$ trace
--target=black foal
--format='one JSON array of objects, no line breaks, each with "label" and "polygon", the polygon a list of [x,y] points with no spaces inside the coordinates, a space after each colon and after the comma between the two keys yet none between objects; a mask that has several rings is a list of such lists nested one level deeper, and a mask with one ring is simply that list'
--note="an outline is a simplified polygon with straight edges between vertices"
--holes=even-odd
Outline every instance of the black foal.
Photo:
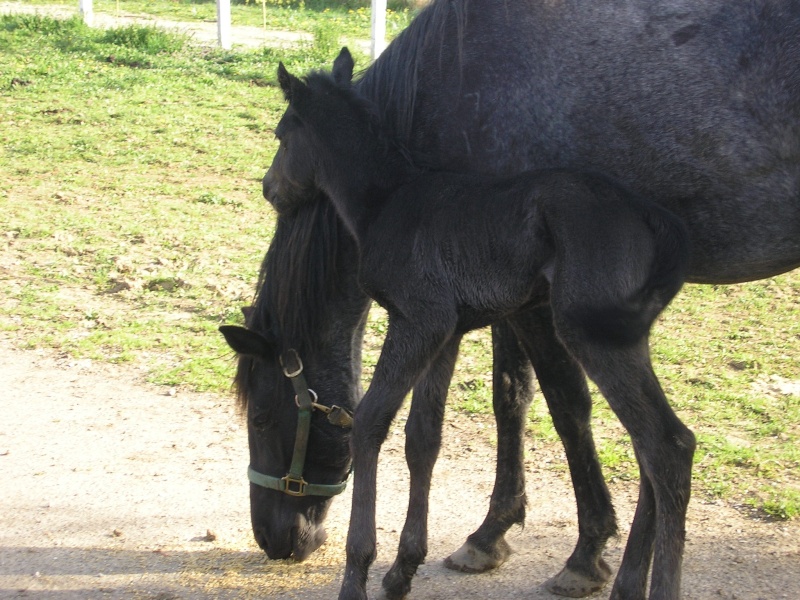
[{"label": "black foal", "polygon": [[390,327],[370,386],[355,413],[352,435],[354,487],[345,576],[339,600],[365,599],[367,573],[376,551],[375,510],[377,458],[391,423],[409,390],[414,390],[408,429],[407,459],[411,473],[410,505],[397,559],[382,583],[388,598],[402,598],[408,593],[413,575],[426,555],[428,492],[440,443],[444,403],[462,334],[509,316],[524,340],[529,338],[522,315],[537,305],[550,304],[556,335],[597,385],[631,435],[641,471],[641,496],[618,580],[644,595],[650,561],[654,558],[651,598],[661,600],[678,598],[685,514],[689,498],[694,436],[672,412],[651,366],[647,339],[653,321],[682,286],[688,262],[687,236],[680,221],[666,210],[631,194],[604,176],[563,170],[536,171],[506,179],[422,171],[411,165],[400,148],[384,134],[370,104],[351,88],[353,61],[343,49],[330,75],[315,73],[301,81],[279,66],[279,82],[290,104],[276,131],[281,146],[263,183],[269,198],[286,210],[305,199],[312,188],[323,191],[357,241],[360,259],[359,284],[388,311]]}]

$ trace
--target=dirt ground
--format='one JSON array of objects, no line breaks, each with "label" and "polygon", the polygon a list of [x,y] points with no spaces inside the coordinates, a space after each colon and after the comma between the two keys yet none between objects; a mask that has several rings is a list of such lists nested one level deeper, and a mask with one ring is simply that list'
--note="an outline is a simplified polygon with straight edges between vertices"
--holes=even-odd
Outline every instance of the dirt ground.
[{"label": "dirt ground", "polygon": [[[7,337],[0,340],[0,598],[91,599],[139,598],[152,600],[231,598],[298,598],[317,600],[335,598],[342,572],[350,491],[335,499],[328,520],[329,541],[305,562],[268,561],[250,538],[248,499],[246,433],[230,397],[177,391],[146,385],[140,372],[127,368],[63,358],[42,352],[15,350]],[[414,581],[413,599],[448,599],[553,598],[540,584],[559,570],[577,536],[574,502],[567,475],[550,467],[563,463],[560,448],[528,440],[528,477],[529,513],[525,528],[513,529],[508,539],[517,552],[495,573],[467,575],[447,571],[441,563],[484,518],[493,481],[494,429],[490,419],[448,414],[445,445],[436,469],[432,497],[429,559]],[[696,497],[690,506],[683,598],[703,599],[800,599],[800,523],[762,522],[724,503],[708,503]],[[379,557],[371,572],[371,587],[374,592],[392,560],[406,508],[407,482],[401,421],[382,452],[379,495]],[[624,536],[612,542],[605,556],[615,568],[619,563],[635,497],[635,484],[620,481],[611,485]]]}]

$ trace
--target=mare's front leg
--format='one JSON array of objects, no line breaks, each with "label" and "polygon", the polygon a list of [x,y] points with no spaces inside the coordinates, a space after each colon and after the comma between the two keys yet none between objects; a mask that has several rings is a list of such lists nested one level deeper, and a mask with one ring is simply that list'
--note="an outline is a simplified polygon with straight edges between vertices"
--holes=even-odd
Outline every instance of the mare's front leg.
[{"label": "mare's front leg", "polygon": [[533,372],[527,355],[507,322],[499,322],[492,327],[493,353],[493,406],[497,429],[497,452],[495,481],[488,512],[483,522],[475,532],[469,535],[465,543],[445,560],[445,566],[451,569],[471,573],[479,573],[498,567],[506,561],[512,551],[504,536],[513,524],[524,524],[526,503],[523,442],[528,409],[532,398],[533,382]]},{"label": "mare's front leg", "polygon": [[376,555],[376,533],[375,512],[378,454],[391,424],[405,397],[453,334],[455,319],[447,315],[437,315],[420,327],[402,317],[390,313],[388,333],[370,387],[355,412],[351,440],[354,476],[351,515],[346,545],[346,568],[338,600],[367,600],[366,585],[368,570]]},{"label": "mare's front leg", "polygon": [[443,417],[448,388],[451,380],[459,348],[460,336],[454,336],[448,343],[414,389],[411,407],[405,429],[406,435],[405,453],[410,475],[410,495],[407,516],[400,540],[398,554],[394,563],[383,579],[384,598],[395,600],[403,599],[410,591],[412,579],[419,565],[423,563],[427,554],[429,494],[434,466],[441,446]]}]

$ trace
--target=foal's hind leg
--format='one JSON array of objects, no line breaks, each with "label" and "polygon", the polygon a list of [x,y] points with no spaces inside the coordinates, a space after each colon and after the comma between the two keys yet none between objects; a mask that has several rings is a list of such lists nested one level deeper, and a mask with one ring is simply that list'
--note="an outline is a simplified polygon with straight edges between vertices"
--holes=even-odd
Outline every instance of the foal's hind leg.
[{"label": "foal's hind leg", "polygon": [[410,475],[410,495],[407,516],[400,540],[397,558],[383,580],[384,598],[393,600],[404,598],[410,590],[412,578],[427,555],[427,533],[429,494],[433,469],[440,449],[445,402],[459,348],[460,336],[455,336],[447,345],[414,389],[411,407],[405,429],[406,433],[405,453]]},{"label": "foal's hind leg", "polygon": [[645,596],[647,576],[652,548],[653,564],[650,600],[678,600],[680,593],[681,565],[685,538],[685,519],[690,495],[692,459],[695,447],[695,436],[684,426],[671,409],[651,367],[646,338],[638,343],[624,347],[585,341],[570,346],[590,376],[594,380],[629,433],[639,462],[642,479],[639,501],[625,553],[610,598],[614,600],[642,600]]},{"label": "foal's hind leg", "polygon": [[533,385],[530,363],[516,336],[506,323],[498,323],[493,328],[494,369],[493,374],[493,404],[498,440],[495,481],[488,512],[482,524],[459,549],[445,560],[445,566],[454,570],[473,573],[486,571],[501,565],[511,553],[511,549],[503,536],[513,524],[524,524],[525,514],[525,477],[523,459],[523,439],[527,413],[531,400]]},{"label": "foal's hind leg", "polygon": [[601,556],[607,541],[617,530],[615,514],[596,451],[590,423],[591,413],[591,399],[584,375],[579,365],[556,337],[550,305],[542,305],[515,317],[512,323],[530,357],[556,429],[564,446],[576,498],[579,536],[575,549],[562,570],[544,584],[548,590],[556,594],[573,597],[586,596],[602,588],[610,579],[612,571]]}]

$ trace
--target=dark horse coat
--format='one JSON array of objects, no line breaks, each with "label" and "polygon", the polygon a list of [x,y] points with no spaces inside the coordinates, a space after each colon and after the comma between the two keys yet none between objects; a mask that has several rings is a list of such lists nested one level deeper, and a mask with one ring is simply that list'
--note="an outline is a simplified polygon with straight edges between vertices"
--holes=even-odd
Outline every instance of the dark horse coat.
[{"label": "dark horse coat", "polygon": [[[647,340],[652,322],[682,285],[688,262],[688,240],[682,222],[663,208],[632,195],[604,176],[561,170],[536,171],[505,178],[420,171],[407,162],[402,151],[385,132],[371,105],[351,88],[352,60],[345,48],[334,64],[333,77],[312,73],[305,84],[279,67],[279,79],[290,105],[275,132],[282,144],[264,181],[265,194],[287,208],[318,200],[308,189],[322,190],[354,237],[359,250],[359,285],[389,312],[389,329],[370,387],[355,413],[352,447],[355,478],[345,574],[340,600],[365,599],[367,570],[375,556],[375,490],[378,452],[401,402],[416,384],[406,447],[412,482],[409,512],[396,563],[383,581],[389,597],[404,597],[427,548],[427,498],[440,438],[444,402],[462,334],[545,302],[552,308],[557,333],[601,388],[631,434],[647,484],[654,489],[657,532],[654,539],[665,548],[656,554],[656,562],[664,568],[667,593],[680,583],[675,578],[683,546],[682,526],[687,506],[694,438],[670,410],[650,365]],[[237,352],[258,355],[259,335],[239,329]],[[649,535],[638,533],[630,543],[640,547]],[[659,443],[652,438],[673,437],[675,442]]]},{"label": "dark horse coat", "polygon": [[[631,190],[671,210],[687,225],[692,249],[687,281],[723,283],[756,279],[792,269],[800,263],[800,4],[792,0],[637,0],[606,2],[523,0],[434,0],[354,85],[377,106],[384,121],[417,161],[438,169],[507,174],[535,168],[564,168],[608,173]],[[356,287],[355,248],[329,204],[322,202],[281,217],[262,270],[259,295],[247,326],[274,339],[275,352],[266,358],[241,357],[237,385],[248,410],[251,466],[278,476],[286,472],[294,436],[293,391],[276,358],[281,348],[296,347],[306,363],[308,381],[327,403],[353,407],[359,398],[360,346],[368,299]],[[610,577],[601,552],[616,528],[613,509],[597,463],[589,422],[591,402],[581,369],[556,335],[549,306],[544,305],[494,325],[494,405],[498,423],[498,476],[485,522],[448,561],[457,568],[480,570],[501,564],[509,552],[503,536],[510,525],[524,521],[525,504],[521,436],[532,388],[533,368],[565,449],[575,489],[579,523],[577,544],[564,569],[548,586],[559,592],[587,594]],[[329,498],[294,498],[253,485],[250,492],[254,536],[271,557],[306,556],[324,540],[322,525]],[[313,423],[306,462],[310,478],[323,483],[341,481],[348,469],[347,434],[321,423]],[[628,595],[644,597],[647,581],[639,569],[626,567],[617,575],[617,588],[641,590]],[[637,560],[648,562],[652,546],[628,549]],[[652,494],[644,486],[639,501],[645,505]]]}]

